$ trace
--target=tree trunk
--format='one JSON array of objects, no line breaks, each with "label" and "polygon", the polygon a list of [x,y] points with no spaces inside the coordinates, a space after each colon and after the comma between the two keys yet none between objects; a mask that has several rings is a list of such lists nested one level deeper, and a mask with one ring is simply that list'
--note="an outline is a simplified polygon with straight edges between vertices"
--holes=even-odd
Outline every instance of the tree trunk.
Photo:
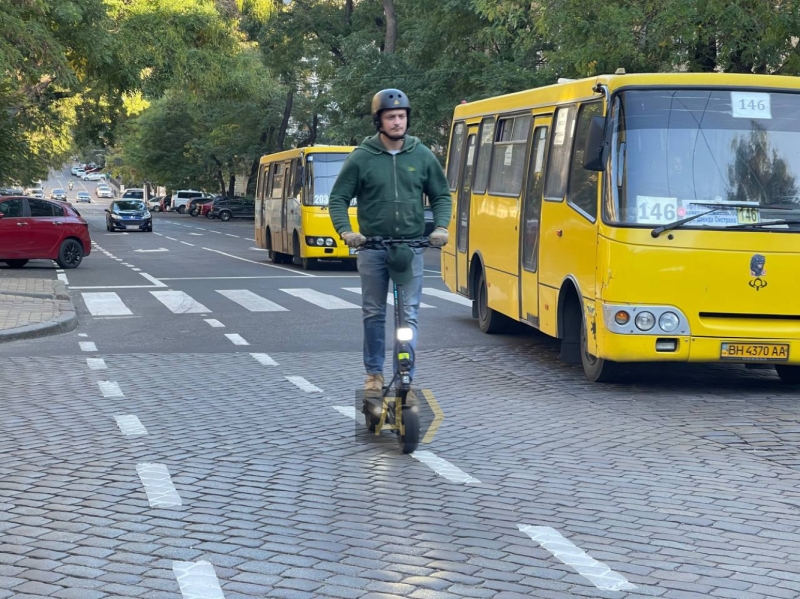
[{"label": "tree trunk", "polygon": [[278,137],[276,145],[276,151],[283,151],[285,141],[285,137],[289,122],[293,105],[293,100],[295,92],[294,87],[291,87],[287,96],[285,108],[283,117],[278,134]]},{"label": "tree trunk", "polygon": [[713,72],[717,64],[717,49],[715,36],[713,34],[713,27],[709,24],[702,24],[696,31],[697,38],[693,50],[693,55],[694,69],[703,72]]},{"label": "tree trunk", "polygon": [[352,23],[353,3],[353,0],[346,0],[345,5],[345,17],[346,23],[349,27]]},{"label": "tree trunk", "polygon": [[223,174],[222,169],[223,166],[221,160],[217,159],[215,155],[211,155],[212,160],[214,161],[217,166],[217,170],[216,174],[218,180],[220,193],[224,195],[226,190],[225,189],[225,183]]},{"label": "tree trunk", "polygon": [[383,0],[384,11],[386,18],[386,31],[384,47],[384,52],[388,54],[394,54],[396,50],[397,39],[398,35],[396,12],[395,11],[394,0]]},{"label": "tree trunk", "polygon": [[302,142],[298,144],[298,147],[305,147],[312,146],[315,142],[317,138],[319,119],[317,114],[314,114],[311,125],[309,129],[309,134],[307,138]]},{"label": "tree trunk", "polygon": [[236,176],[234,173],[231,173],[229,177],[228,191],[228,195],[229,197],[233,197],[235,192],[235,188]]}]

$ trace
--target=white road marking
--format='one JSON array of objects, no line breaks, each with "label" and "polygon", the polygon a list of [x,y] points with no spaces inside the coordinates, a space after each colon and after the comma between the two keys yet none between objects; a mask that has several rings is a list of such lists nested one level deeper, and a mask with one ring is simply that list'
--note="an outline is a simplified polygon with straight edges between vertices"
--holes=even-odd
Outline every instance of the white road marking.
[{"label": "white road marking", "polygon": [[218,320],[216,319],[205,319],[205,323],[206,321],[211,327],[216,328],[223,328],[226,326]]},{"label": "white road marking", "polygon": [[135,272],[141,272],[141,269],[137,268],[136,269],[135,267],[131,269]]},{"label": "white road marking", "polygon": [[322,293],[312,289],[306,288],[297,288],[295,289],[281,289],[283,292],[328,310],[337,309],[358,309],[361,307],[332,295]]},{"label": "white road marking", "polygon": [[216,290],[217,292],[252,312],[262,312],[287,311],[287,309],[248,290],[240,289],[242,290]]},{"label": "white road marking", "polygon": [[80,349],[83,351],[88,352],[92,352],[97,351],[97,348],[94,342],[79,342]]},{"label": "white road marking", "polygon": [[127,436],[140,435],[148,435],[147,431],[136,415],[122,415],[114,417],[123,435]]},{"label": "white road marking", "polygon": [[183,599],[225,599],[217,578],[212,564],[206,561],[197,562],[173,562],[173,571],[180,587]]},{"label": "white road marking", "polygon": [[210,230],[210,232],[218,234],[223,234],[219,231],[213,230]]},{"label": "white road marking", "polygon": [[612,570],[605,564],[594,559],[563,536],[553,528],[545,526],[541,527],[519,524],[518,528],[560,561],[569,566],[586,578],[599,589],[612,591],[635,590],[637,587],[631,583],[622,575]]},{"label": "white road marking", "polygon": [[238,334],[224,334],[233,344],[238,345],[250,345],[247,341]]},{"label": "white road marking", "polygon": [[443,299],[466,306],[472,307],[472,301],[466,298],[451,292],[430,288],[423,288],[422,293]]},{"label": "white road marking", "polygon": [[157,287],[167,287],[167,285],[166,285],[159,280],[152,276],[146,273],[142,272],[138,273],[143,277],[148,280],[152,283]]},{"label": "white road marking", "polygon": [[196,236],[203,236],[203,234],[201,233],[189,232],[189,235]]},{"label": "white road marking", "polygon": [[171,290],[167,291],[150,291],[151,294],[171,311],[176,314],[198,313],[211,313],[209,309],[195,300],[184,292]]},{"label": "white road marking", "polygon": [[92,293],[83,293],[81,294],[88,309],[93,316],[114,316],[131,315],[133,314],[122,301],[116,292],[94,292]]},{"label": "white road marking", "polygon": [[247,262],[264,266],[288,271],[301,276],[316,277],[318,276],[312,274],[299,271],[294,271],[291,269],[285,268],[271,264],[267,264],[263,262],[259,262],[233,255],[217,250],[209,248],[204,248],[202,249],[209,251],[217,253],[228,257]]},{"label": "white road marking", "polygon": [[251,238],[244,238],[249,241],[253,241],[254,243],[255,239]]},{"label": "white road marking", "polygon": [[177,491],[172,482],[166,465],[160,464],[141,463],[137,465],[137,471],[146,493],[150,507],[156,508],[165,507],[173,507],[182,505],[181,499]]},{"label": "white road marking", "polygon": [[92,370],[103,370],[108,369],[106,365],[103,358],[86,358],[87,366]]},{"label": "white road marking", "polygon": [[335,410],[348,417],[354,420],[358,419],[357,418],[357,414],[356,410],[354,406],[332,406]]},{"label": "white road marking", "polygon": [[120,388],[117,382],[113,381],[98,381],[98,385],[102,394],[103,394],[104,398],[123,398],[125,397]]},{"label": "white road marking", "polygon": [[252,250],[257,251],[268,251],[267,249],[255,247],[251,247],[248,249]]},{"label": "white road marking", "polygon": [[88,334],[84,333],[79,333],[78,336],[83,338],[88,337]]},{"label": "white road marking", "polygon": [[57,276],[58,280],[62,281],[65,285],[69,285],[69,282],[66,274],[64,273],[57,273]]},{"label": "white road marking", "polygon": [[157,253],[166,252],[170,251],[166,248],[159,248],[157,249],[138,249],[134,250],[134,252],[143,253]]},{"label": "white road marking", "polygon": [[165,238],[173,241],[177,241],[177,239],[167,236],[165,236]]},{"label": "white road marking", "polygon": [[[360,294],[362,293],[362,289],[359,287],[347,287],[343,290]],[[393,306],[394,306],[394,298],[392,292],[387,295],[387,304]],[[430,305],[420,301],[420,308],[435,308],[435,306]]]},{"label": "white road marking", "polygon": [[156,232],[152,232],[156,235],[161,236],[163,237],[164,235],[160,233]]},{"label": "white road marking", "polygon": [[181,243],[186,245],[194,247],[194,244],[188,243],[190,242],[181,241]]},{"label": "white road marking", "polygon": [[286,376],[285,378],[298,387],[304,391],[309,392],[322,392],[323,390],[309,382],[304,377],[300,376]]},{"label": "white road marking", "polygon": [[473,483],[480,484],[480,481],[464,472],[460,469],[446,460],[437,456],[433,452],[427,451],[415,451],[411,456],[430,467],[435,472],[453,482],[466,484]]},{"label": "white road marking", "polygon": [[267,366],[278,366],[277,362],[273,359],[266,353],[251,353],[250,355],[255,359],[261,364]]}]

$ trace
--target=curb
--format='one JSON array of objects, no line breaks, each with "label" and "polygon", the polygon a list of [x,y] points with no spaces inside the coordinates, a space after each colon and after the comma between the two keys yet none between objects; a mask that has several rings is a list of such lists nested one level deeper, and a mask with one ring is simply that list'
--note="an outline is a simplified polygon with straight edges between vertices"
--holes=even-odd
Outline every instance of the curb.
[{"label": "curb", "polygon": [[[66,287],[61,283],[66,298],[61,298],[61,290],[57,290],[55,298],[59,305],[60,315],[47,321],[6,330],[0,330],[0,343],[25,339],[39,338],[71,331],[77,327],[78,323],[77,314],[70,297],[66,292]],[[53,299],[53,294],[11,293],[5,295],[12,295]]]},{"label": "curb", "polygon": [[4,295],[39,298],[41,299],[72,300],[63,281],[52,281],[54,285],[54,289],[55,293],[22,292],[16,291],[0,291],[0,295]]}]

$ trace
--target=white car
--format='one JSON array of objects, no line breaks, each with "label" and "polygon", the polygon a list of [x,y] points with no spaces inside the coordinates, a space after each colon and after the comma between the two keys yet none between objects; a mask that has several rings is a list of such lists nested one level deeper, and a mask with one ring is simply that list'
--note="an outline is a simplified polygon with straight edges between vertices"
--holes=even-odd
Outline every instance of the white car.
[{"label": "white car", "polygon": [[81,178],[85,181],[94,181],[103,180],[107,177],[105,174],[97,172],[92,172],[90,173],[85,173]]},{"label": "white car", "polygon": [[95,193],[98,198],[113,198],[114,196],[113,192],[109,186],[103,184],[99,184],[95,189]]}]

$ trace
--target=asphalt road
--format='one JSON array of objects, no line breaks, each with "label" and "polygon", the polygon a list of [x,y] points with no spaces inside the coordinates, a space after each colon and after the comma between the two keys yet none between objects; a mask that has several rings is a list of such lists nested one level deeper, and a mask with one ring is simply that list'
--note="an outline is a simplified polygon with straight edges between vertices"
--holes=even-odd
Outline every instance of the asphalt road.
[{"label": "asphalt road", "polygon": [[[224,223],[174,214],[155,214],[154,233],[106,233],[103,202],[77,207],[89,221],[96,248],[80,267],[65,274],[81,323],[75,331],[51,338],[0,344],[0,391],[4,408],[0,422],[0,597],[227,599],[265,597],[391,599],[653,597],[670,599],[800,597],[800,497],[800,414],[797,391],[781,385],[771,370],[681,365],[637,368],[626,383],[590,385],[578,368],[559,363],[557,343],[531,331],[499,336],[481,335],[468,307],[453,300],[440,281],[438,254],[428,252],[417,378],[421,418],[428,435],[413,457],[400,454],[390,435],[368,436],[355,412],[363,376],[358,274],[334,264],[318,272],[271,265],[253,245],[252,221]],[[17,271],[0,268],[0,276],[56,277],[54,265],[40,261]]]}]

